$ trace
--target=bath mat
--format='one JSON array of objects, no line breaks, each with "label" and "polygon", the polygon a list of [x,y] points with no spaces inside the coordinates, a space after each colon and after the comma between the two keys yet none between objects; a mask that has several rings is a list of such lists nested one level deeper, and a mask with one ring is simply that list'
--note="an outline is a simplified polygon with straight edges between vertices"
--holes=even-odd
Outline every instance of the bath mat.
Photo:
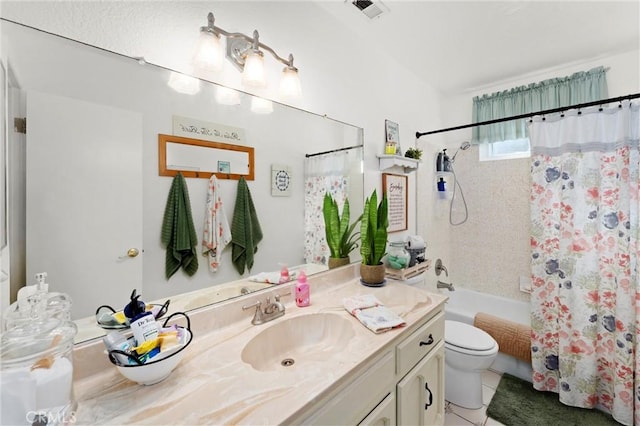
[{"label": "bath mat", "polygon": [[508,426],[603,426],[620,426],[610,415],[600,411],[567,406],[559,402],[557,393],[536,391],[531,383],[505,373],[501,379],[494,395],[486,411],[486,415]]}]

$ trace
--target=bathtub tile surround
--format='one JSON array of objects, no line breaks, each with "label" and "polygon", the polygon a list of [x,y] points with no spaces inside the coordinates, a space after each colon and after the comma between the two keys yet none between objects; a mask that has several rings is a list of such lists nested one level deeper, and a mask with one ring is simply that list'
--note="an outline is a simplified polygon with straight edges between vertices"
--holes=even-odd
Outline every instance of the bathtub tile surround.
[{"label": "bathtub tile surround", "polygon": [[[469,219],[463,226],[449,227],[451,242],[451,253],[456,253],[449,259],[445,259],[451,273],[451,281],[455,282],[457,288],[464,287],[480,292],[501,296],[520,301],[529,301],[529,295],[519,290],[519,276],[530,277],[530,248],[529,243],[530,231],[529,218],[530,159],[478,162],[478,147],[473,145],[471,154],[457,157],[456,162],[456,174],[463,187],[469,211]],[[454,204],[454,215],[461,207],[462,203],[458,201]]]},{"label": "bathtub tile surround", "polygon": [[[389,284],[381,288],[368,288],[360,285],[357,264],[319,274],[308,279],[314,297],[310,307],[298,308],[290,297],[281,299],[286,306],[286,315],[260,327],[251,324],[252,312],[242,311],[242,306],[292,290],[292,284],[275,286],[273,291],[249,296],[193,311],[190,315],[194,339],[180,364],[167,379],[155,385],[142,388],[120,376],[104,355],[102,342],[98,341],[80,345],[74,350],[74,360],[77,365],[74,385],[79,404],[77,418],[79,424],[119,424],[142,423],[183,424],[274,424],[304,421],[311,407],[331,407],[337,394],[341,400],[349,396],[348,390],[375,365],[391,366],[387,373],[374,377],[376,382],[390,382],[389,389],[396,389],[393,380],[404,381],[411,373],[399,378],[394,363],[395,346],[406,341],[406,337],[422,336],[422,330],[443,318],[440,312],[447,297],[406,286]],[[308,314],[336,315],[351,324],[353,336],[348,342],[327,350],[333,361],[328,369],[326,362],[310,362],[304,366],[302,361],[285,371],[279,365],[268,371],[261,371],[243,362],[241,353],[256,336],[274,325]],[[342,297],[372,293],[408,323],[405,327],[375,335],[343,309]],[[423,365],[431,355],[442,354],[442,342],[417,365]],[[353,414],[354,409],[349,405],[346,412]]]}]

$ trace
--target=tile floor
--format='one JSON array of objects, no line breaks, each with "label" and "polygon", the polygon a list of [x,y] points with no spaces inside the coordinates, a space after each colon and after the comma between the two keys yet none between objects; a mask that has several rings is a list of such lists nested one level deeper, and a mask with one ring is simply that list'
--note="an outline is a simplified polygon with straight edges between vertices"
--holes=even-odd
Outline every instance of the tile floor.
[{"label": "tile floor", "polygon": [[499,373],[489,370],[482,374],[483,382],[483,408],[472,410],[461,407],[446,401],[445,412],[445,426],[502,426],[503,424],[486,416],[486,409],[489,404],[501,377]]}]

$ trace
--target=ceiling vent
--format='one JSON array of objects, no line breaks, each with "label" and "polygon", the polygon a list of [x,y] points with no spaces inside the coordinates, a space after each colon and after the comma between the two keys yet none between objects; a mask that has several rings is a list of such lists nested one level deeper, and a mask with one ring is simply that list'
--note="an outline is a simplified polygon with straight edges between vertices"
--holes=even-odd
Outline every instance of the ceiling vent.
[{"label": "ceiling vent", "polygon": [[357,8],[366,16],[370,19],[378,18],[384,13],[390,11],[382,2],[378,0],[374,1],[368,0],[352,0],[351,3]]}]

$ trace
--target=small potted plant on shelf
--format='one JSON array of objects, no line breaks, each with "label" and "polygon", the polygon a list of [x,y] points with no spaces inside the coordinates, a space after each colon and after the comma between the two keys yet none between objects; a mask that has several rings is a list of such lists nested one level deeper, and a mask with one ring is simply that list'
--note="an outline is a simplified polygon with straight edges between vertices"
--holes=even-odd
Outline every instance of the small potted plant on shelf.
[{"label": "small potted plant on shelf", "polygon": [[380,286],[384,284],[385,272],[385,266],[381,260],[386,253],[388,218],[388,208],[386,195],[383,195],[379,205],[378,203],[376,189],[372,194],[365,202],[363,214],[361,220],[360,238],[361,238],[360,250],[362,259],[362,263],[360,267],[361,278],[364,285],[375,286]]},{"label": "small potted plant on shelf", "polygon": [[405,153],[405,157],[414,159],[419,160],[421,159],[422,151],[421,149],[415,148],[408,148]]},{"label": "small potted plant on shelf", "polygon": [[341,217],[340,215],[337,203],[330,194],[325,193],[323,205],[323,213],[325,225],[325,233],[326,239],[330,252],[330,256],[328,260],[328,267],[331,269],[351,263],[350,262],[349,254],[357,247],[357,243],[359,239],[359,234],[355,232],[356,226],[359,223],[361,216],[349,226],[350,214],[350,209],[348,199],[345,200]]}]

